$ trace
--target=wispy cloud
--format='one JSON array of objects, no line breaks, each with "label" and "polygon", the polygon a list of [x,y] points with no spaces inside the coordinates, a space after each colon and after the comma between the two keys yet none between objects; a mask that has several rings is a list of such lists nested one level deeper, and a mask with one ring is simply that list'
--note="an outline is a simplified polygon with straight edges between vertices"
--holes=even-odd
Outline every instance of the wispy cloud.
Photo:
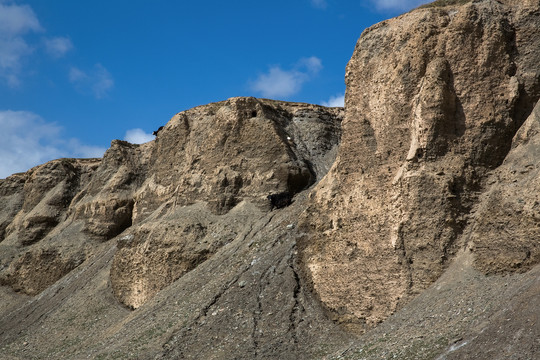
[{"label": "wispy cloud", "polygon": [[303,58],[298,61],[297,67],[300,69],[305,69],[309,74],[316,75],[323,68],[322,63],[322,61],[318,58],[314,56],[307,58]]},{"label": "wispy cloud", "polygon": [[80,140],[75,138],[71,138],[65,142],[65,151],[68,155],[68,157],[85,158],[98,158],[102,157],[106,150],[106,148],[98,146],[89,145],[83,144]]},{"label": "wispy cloud", "polygon": [[338,94],[340,95],[332,96],[330,97],[328,101],[322,101],[321,105],[328,107],[343,107],[344,105],[344,94]]},{"label": "wispy cloud", "polygon": [[147,133],[143,130],[139,128],[134,128],[136,129],[131,129],[126,131],[126,133],[124,137],[124,140],[134,144],[142,144],[155,139],[154,135]]},{"label": "wispy cloud", "polygon": [[0,2],[0,34],[11,36],[18,36],[26,33],[30,31],[41,31],[42,28],[35,14],[29,5],[19,5]]},{"label": "wispy cloud", "polygon": [[369,0],[373,3],[377,10],[382,11],[398,12],[399,11],[407,11],[412,9],[416,7],[433,1],[434,0]]},{"label": "wispy cloud", "polygon": [[63,140],[62,135],[63,128],[55,123],[47,122],[38,115],[27,111],[0,110],[0,179],[13,173],[25,171],[32,167],[53,159],[64,157],[100,157],[104,154],[105,148],[82,144],[78,139]]},{"label": "wispy cloud", "polygon": [[297,93],[301,90],[303,84],[318,74],[322,67],[322,61],[318,58],[313,56],[308,58],[302,58],[294,65],[292,69],[284,70],[279,66],[271,66],[266,74],[260,74],[256,80],[251,83],[251,89],[265,97],[288,97]]},{"label": "wispy cloud", "polygon": [[50,56],[54,58],[60,58],[64,56],[67,52],[73,49],[73,45],[70,39],[66,37],[54,37],[52,38],[48,38],[44,40],[45,49]]},{"label": "wispy cloud", "polygon": [[98,99],[105,98],[114,86],[114,81],[111,75],[105,67],[98,63],[94,65],[94,67],[88,71],[84,71],[76,67],[72,67],[69,72],[69,80],[79,92],[86,93],[90,92]]},{"label": "wispy cloud", "polygon": [[7,82],[9,86],[16,87],[21,83],[19,78],[22,58],[32,53],[33,49],[23,36],[31,32],[39,32],[43,30],[34,12],[28,5],[17,5],[0,1],[0,78]]},{"label": "wispy cloud", "polygon": [[326,0],[311,0],[311,3],[313,7],[320,9],[326,9],[328,4]]}]

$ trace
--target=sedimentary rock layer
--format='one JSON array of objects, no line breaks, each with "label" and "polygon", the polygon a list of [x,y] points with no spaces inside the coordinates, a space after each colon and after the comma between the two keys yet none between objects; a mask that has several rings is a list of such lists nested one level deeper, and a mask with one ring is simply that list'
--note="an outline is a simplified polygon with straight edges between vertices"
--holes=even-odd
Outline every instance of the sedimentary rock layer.
[{"label": "sedimentary rock layer", "polygon": [[[468,227],[479,229],[472,233],[479,255],[477,263],[484,270],[510,271],[527,268],[538,260],[537,211],[532,198],[525,200],[501,184],[498,191],[490,188],[489,174],[502,164],[512,147],[514,136],[530,114],[540,95],[540,75],[538,67],[540,56],[540,14],[538,1],[475,1],[460,5],[444,6],[451,2],[441,1],[368,28],[361,36],[346,70],[346,115],[343,124],[343,137],[337,160],[327,177],[313,191],[313,203],[306,212],[305,228],[308,233],[302,241],[304,267],[315,291],[323,302],[340,321],[372,325],[378,323],[432,283],[440,276],[459,249],[467,246],[471,236],[462,236]],[[496,211],[511,212],[500,197],[523,199],[518,207],[527,211],[527,225],[521,229],[516,214],[501,218],[487,209],[489,204],[478,205],[480,193],[492,191],[481,200],[503,206]],[[487,227],[499,222],[506,232],[499,231],[495,241],[486,241]],[[539,164],[529,155],[528,165],[530,170]],[[470,216],[476,208],[484,214],[478,219]],[[532,152],[532,143],[526,148],[522,146],[515,151]]]},{"label": "sedimentary rock layer", "polygon": [[[324,175],[334,161],[340,136],[340,126],[343,110],[304,104],[245,98],[233,98],[226,101],[202,106],[179,113],[167,123],[154,141],[140,145],[114,140],[102,159],[79,160],[71,159],[56,160],[37,167],[24,174],[14,175],[0,182],[1,200],[5,209],[0,227],[3,263],[5,267],[0,275],[0,281],[22,292],[36,295],[77,266],[92,254],[94,248],[129,229],[119,242],[111,273],[112,286],[118,299],[130,307],[138,307],[161,289],[209,258],[218,249],[244,230],[246,223],[228,223],[227,212],[242,202],[254,203],[266,211],[270,210],[268,195],[286,192],[292,196],[310,186]],[[183,211],[184,207],[198,203],[205,204],[196,210]]]}]

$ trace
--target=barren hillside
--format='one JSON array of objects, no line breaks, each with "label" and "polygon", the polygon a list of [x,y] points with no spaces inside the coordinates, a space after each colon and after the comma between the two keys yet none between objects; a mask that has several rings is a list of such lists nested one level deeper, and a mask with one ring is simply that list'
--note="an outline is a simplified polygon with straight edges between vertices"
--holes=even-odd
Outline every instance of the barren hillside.
[{"label": "barren hillside", "polygon": [[114,140],[102,159],[58,159],[0,181],[0,357],[8,359],[447,359],[536,359],[540,352],[540,1],[438,1],[364,30],[344,74],[347,87],[345,109],[253,98],[233,98],[178,113],[161,129],[153,141],[140,145]]}]

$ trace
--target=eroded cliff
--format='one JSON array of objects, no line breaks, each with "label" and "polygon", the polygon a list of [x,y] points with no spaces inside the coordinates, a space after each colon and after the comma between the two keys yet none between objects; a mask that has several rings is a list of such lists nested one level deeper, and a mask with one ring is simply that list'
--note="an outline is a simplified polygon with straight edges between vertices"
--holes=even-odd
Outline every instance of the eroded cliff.
[{"label": "eroded cliff", "polygon": [[[251,98],[234,98],[177,113],[159,132],[155,140],[139,146],[115,139],[102,159],[59,159],[0,181],[0,340],[2,356],[8,359],[47,358],[345,359],[368,358],[438,359],[465,358],[529,358],[538,354],[540,277],[540,173],[540,2],[531,0],[439,1],[364,30],[346,70],[346,109]],[[274,205],[267,196],[278,194],[285,201]]]},{"label": "eroded cliff", "polygon": [[[495,1],[475,1],[460,5],[440,6],[446,2],[440,2],[373,26],[362,33],[346,71],[346,115],[343,124],[343,137],[338,157],[329,174],[312,192],[313,201],[303,222],[308,233],[302,240],[302,259],[315,292],[340,321],[370,326],[380,322],[438,279],[459,250],[468,247],[477,254],[475,264],[483,271],[525,271],[539,260],[536,195],[518,195],[519,184],[536,189],[533,178],[538,161],[532,139],[534,130],[517,136],[531,142],[525,147],[512,140],[532,111],[540,95],[539,2]],[[490,174],[502,164],[506,157],[506,162],[497,173],[505,179],[496,179]],[[533,114],[529,123],[534,124],[537,118]]]},{"label": "eroded cliff", "polygon": [[[121,237],[111,272],[112,287],[119,299],[127,305],[137,308],[158,291],[206,259],[244,230],[250,221],[237,223],[226,216],[228,212],[242,202],[252,203],[267,211],[271,209],[267,195],[288,192],[291,197],[310,186],[324,175],[332,163],[340,136],[341,109],[250,98],[233,98],[226,101],[199,107],[180,113],[171,119],[153,142],[137,145],[115,140],[102,159],[88,160],[61,159],[37,167],[24,174],[17,174],[2,181],[2,200],[5,204],[2,240],[3,263],[10,266],[2,272],[2,282],[32,296],[39,293],[86,259],[95,245],[113,238],[129,228],[129,234]],[[204,203],[195,210],[191,205]]]},{"label": "eroded cliff", "polygon": [[[298,354],[322,352],[321,347],[312,347],[312,341],[338,346],[348,336],[332,326],[308,291],[301,285],[296,262],[297,217],[304,208],[307,189],[325,175],[335,159],[340,138],[343,109],[251,98],[232,98],[226,101],[198,107],[176,114],[151,142],[141,145],[114,140],[102,159],[83,160],[67,159],[56,160],[0,181],[1,201],[6,204],[3,222],[4,232],[0,242],[1,284],[33,298],[22,297],[23,304],[17,304],[18,295],[4,290],[6,312],[0,324],[2,342],[8,344],[7,353],[19,354],[30,349],[28,357],[65,356],[59,351],[68,348],[69,357],[98,356],[162,353],[169,358],[226,356],[232,352],[243,358],[294,356]],[[28,332],[31,347],[19,348],[18,334]],[[285,203],[272,204],[268,196],[275,194],[287,198]],[[51,337],[40,330],[52,327],[58,336]],[[157,310],[163,303],[164,295],[168,309]],[[76,345],[85,342],[93,344],[88,347]],[[134,337],[147,340],[133,343]]]}]

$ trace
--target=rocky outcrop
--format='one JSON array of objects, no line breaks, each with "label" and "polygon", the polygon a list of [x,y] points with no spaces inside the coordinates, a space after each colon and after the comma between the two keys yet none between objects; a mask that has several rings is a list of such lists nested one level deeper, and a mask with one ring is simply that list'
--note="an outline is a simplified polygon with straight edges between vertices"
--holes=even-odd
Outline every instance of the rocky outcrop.
[{"label": "rocky outcrop", "polygon": [[[308,234],[302,240],[304,268],[322,302],[339,321],[364,326],[377,324],[430,285],[442,274],[457,252],[473,239],[478,256],[476,264],[484,270],[509,271],[528,267],[538,261],[538,242],[533,195],[524,199],[501,184],[491,188],[490,173],[501,165],[511,149],[513,137],[531,112],[540,95],[540,76],[538,71],[540,14],[538,2],[498,1],[475,1],[459,6],[444,6],[456,2],[439,2],[368,28],[361,36],[346,71],[346,115],[343,124],[343,137],[337,160],[329,174],[313,192],[313,202],[306,212],[304,225]],[[520,220],[511,209],[528,211],[526,230],[518,225]],[[517,207],[507,207],[506,194],[516,198]],[[501,218],[492,213],[494,205],[507,215]],[[475,210],[482,212],[482,216],[470,217]],[[479,206],[479,194],[487,191],[493,193],[481,197]],[[489,235],[490,231],[497,232],[495,239]]]},{"label": "rocky outcrop", "polygon": [[61,159],[36,167],[25,174],[12,176],[0,182],[1,200],[5,207],[0,230],[4,230],[2,258],[4,270],[0,275],[0,281],[23,293],[37,294],[66,274],[90,256],[99,244],[121,235],[111,271],[112,286],[117,298],[129,307],[137,308],[162,289],[208,258],[242,231],[250,221],[229,224],[227,214],[241,202],[252,202],[266,211],[272,210],[267,195],[288,191],[291,196],[307,188],[324,175],[334,161],[340,136],[342,109],[251,98],[233,98],[223,102],[202,106],[179,113],[160,131],[155,141],[140,145],[114,140],[102,159],[79,160]]},{"label": "rocky outcrop", "polygon": [[5,231],[2,240],[11,235],[16,236],[21,245],[30,245],[42,239],[65,218],[66,212],[74,196],[86,184],[91,173],[95,170],[99,163],[99,159],[59,159],[34,168],[24,174],[15,174],[2,182],[2,200],[9,211],[2,213],[7,215],[5,222]]},{"label": "rocky outcrop", "polygon": [[90,236],[100,241],[106,241],[119,234],[132,225],[134,201],[134,193],[142,184],[147,174],[150,158],[148,154],[151,149],[150,144],[136,145],[124,141],[114,140],[106,152],[100,165],[93,176],[91,181],[83,191],[79,192],[73,200],[70,209],[70,213],[75,221],[79,221],[84,224],[83,231]]},{"label": "rocky outcrop", "polygon": [[18,291],[33,295],[38,294],[81,263],[84,256],[83,244],[79,242],[80,247],[76,250],[77,244],[70,243],[67,250],[57,246],[56,238],[60,237],[65,245],[72,238],[64,238],[67,234],[60,235],[67,222],[70,203],[75,196],[90,180],[91,175],[99,165],[100,159],[59,159],[36,167],[23,174],[15,174],[0,182],[0,201],[5,209],[2,213],[3,221],[0,225],[1,244],[0,267],[0,284],[7,285]]},{"label": "rocky outcrop", "polygon": [[156,140],[140,145],[114,140],[102,159],[59,159],[0,181],[0,351],[5,358],[276,359],[411,358],[534,358],[538,351],[540,255],[540,71],[540,2],[529,0],[440,0],[364,31],[346,70],[346,109],[251,98],[234,98],[180,112],[156,132]]},{"label": "rocky outcrop", "polygon": [[315,182],[318,173],[320,178],[333,161],[324,157],[333,150],[339,138],[339,129],[335,120],[338,111],[300,104],[286,104],[267,100],[262,101],[251,98],[233,98],[228,101],[200,107],[183,112],[173,117],[159,134],[152,155],[151,174],[137,195],[134,211],[137,218],[143,218],[166,199],[176,198],[176,205],[187,205],[201,200],[208,201],[210,210],[216,214],[224,214],[244,199],[259,200],[271,193],[286,191],[295,194]]},{"label": "rocky outcrop", "polygon": [[21,292],[30,295],[36,295],[53,284],[83,262],[83,253],[78,259],[63,254],[53,247],[48,249],[33,249],[26,252],[16,260],[11,263],[5,275],[1,280],[1,284],[9,286],[17,292]]},{"label": "rocky outcrop", "polygon": [[[120,238],[118,245],[118,251],[114,259],[111,270],[111,285],[118,299],[130,307],[137,308],[162,289],[212,256],[219,248],[233,240],[244,228],[246,223],[234,222],[235,216],[231,217],[235,212],[220,217],[212,214],[205,206],[201,204],[178,209],[163,219],[153,217],[126,235]],[[251,219],[246,219],[248,224]]]},{"label": "rocky outcrop", "polygon": [[515,136],[512,149],[501,166],[490,175],[487,181],[487,190],[481,197],[465,237],[470,250],[474,252],[476,267],[489,274],[511,271],[523,272],[528,270],[534,265],[540,262],[540,134],[540,101],[532,113]]},{"label": "rocky outcrop", "polygon": [[[139,146],[115,139],[101,160],[85,160],[72,166],[79,170],[68,172],[61,162],[51,162],[23,174],[0,180],[1,200],[12,209],[6,217],[6,229],[19,229],[17,220],[51,203],[50,198],[63,198],[63,202],[55,202],[54,223],[31,241],[21,242],[19,232],[11,230],[0,244],[0,294],[6,303],[0,318],[0,339],[3,355],[24,353],[24,357],[87,358],[105,358],[125,352],[127,358],[147,358],[157,356],[168,358],[230,358],[231,352],[242,358],[282,358],[314,356],[341,345],[349,336],[333,326],[309,291],[302,284],[296,262],[297,219],[305,205],[307,189],[323,177],[334,161],[339,142],[343,109],[249,98],[233,98],[222,102],[198,107],[177,114],[161,130],[154,141]],[[273,208],[267,196],[287,192],[290,197],[286,205]],[[29,338],[27,350],[18,348],[18,340],[23,332]],[[23,192],[41,185],[44,191]],[[46,330],[46,339],[36,333]],[[16,293],[32,295],[29,299]],[[33,174],[41,174],[38,182]]]}]

